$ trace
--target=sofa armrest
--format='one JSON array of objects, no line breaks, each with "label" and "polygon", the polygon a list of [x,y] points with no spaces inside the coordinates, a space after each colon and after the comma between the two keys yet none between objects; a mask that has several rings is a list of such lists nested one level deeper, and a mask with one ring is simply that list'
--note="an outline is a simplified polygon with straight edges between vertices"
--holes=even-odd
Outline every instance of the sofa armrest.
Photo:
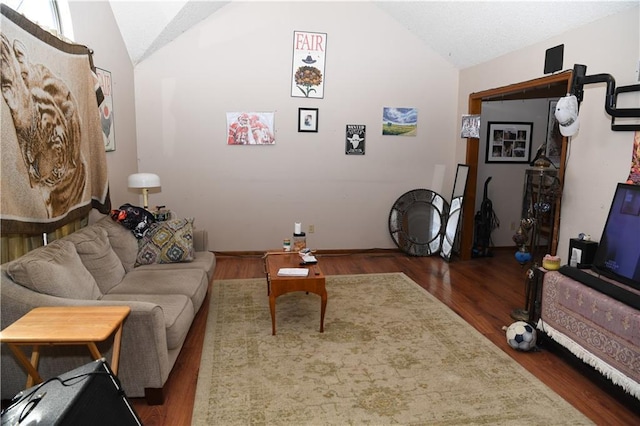
[{"label": "sofa armrest", "polygon": [[[34,292],[15,283],[5,276],[3,271],[1,287],[2,306],[0,323],[3,329],[34,308],[40,306],[86,306],[125,305],[130,307],[131,311],[124,323],[118,376],[127,395],[131,397],[144,396],[144,388],[161,388],[168,377],[171,368],[167,346],[164,316],[162,309],[153,303],[132,301],[108,301],[67,299]],[[55,377],[89,362],[93,359],[85,348],[67,346],[44,348],[39,363],[39,371],[43,377]],[[1,367],[1,399],[10,399],[24,388],[27,375],[6,347],[2,344]],[[113,337],[97,345],[102,355],[109,361],[111,360]]]},{"label": "sofa armrest", "polygon": [[[145,395],[145,388],[162,388],[168,377],[173,364],[169,360],[167,345],[164,314],[160,306],[145,302],[125,302],[132,309],[124,324],[122,339],[122,343],[118,376],[128,396],[135,397],[141,397]],[[121,304],[114,301],[113,304]]]},{"label": "sofa armrest", "polygon": [[198,229],[194,229],[193,234],[194,239],[193,240],[194,247],[195,251],[208,251],[208,233],[206,230]]}]

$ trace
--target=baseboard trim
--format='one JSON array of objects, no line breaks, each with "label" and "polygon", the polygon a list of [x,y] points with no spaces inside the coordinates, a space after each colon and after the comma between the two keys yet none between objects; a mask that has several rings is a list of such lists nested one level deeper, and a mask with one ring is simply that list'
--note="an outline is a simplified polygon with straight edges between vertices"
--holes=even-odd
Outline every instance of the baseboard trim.
[{"label": "baseboard trim", "polygon": [[[373,255],[397,254],[402,253],[398,248],[387,249],[379,248],[373,248],[371,249],[322,249],[314,250],[313,253],[317,255],[356,255],[360,254]],[[233,257],[250,257],[263,256],[266,251],[211,251],[218,257],[222,257],[226,256]]]},{"label": "baseboard trim", "polygon": [[[345,255],[379,255],[402,254],[405,253],[398,248],[373,248],[369,249],[318,249],[313,251],[314,254],[322,256]],[[259,251],[252,250],[246,251],[210,251],[218,257],[262,257],[266,251]],[[512,251],[517,251],[517,247],[501,246],[499,247],[492,247],[491,249],[499,252]],[[280,251],[275,249],[269,251]]]}]

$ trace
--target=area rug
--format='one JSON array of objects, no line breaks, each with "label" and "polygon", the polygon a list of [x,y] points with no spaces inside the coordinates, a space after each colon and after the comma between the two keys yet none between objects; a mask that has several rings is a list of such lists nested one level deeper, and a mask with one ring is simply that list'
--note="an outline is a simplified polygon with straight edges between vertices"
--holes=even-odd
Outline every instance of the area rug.
[{"label": "area rug", "polygon": [[302,425],[397,424],[416,425],[509,424],[570,425],[591,424],[589,420],[447,307],[402,273],[327,276],[328,301],[324,333],[320,333],[320,297],[303,292],[291,293],[278,297],[276,305],[277,335],[272,335],[266,283],[264,279],[214,281],[192,419],[194,425]]}]

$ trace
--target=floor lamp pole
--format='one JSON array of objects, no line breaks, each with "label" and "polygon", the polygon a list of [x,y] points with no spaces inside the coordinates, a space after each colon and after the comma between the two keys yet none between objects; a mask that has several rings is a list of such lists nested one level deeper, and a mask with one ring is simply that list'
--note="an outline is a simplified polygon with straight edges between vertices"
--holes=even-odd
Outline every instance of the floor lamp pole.
[{"label": "floor lamp pole", "polygon": [[142,189],[143,197],[143,205],[144,209],[148,210],[148,194],[149,190],[148,188],[144,188]]}]

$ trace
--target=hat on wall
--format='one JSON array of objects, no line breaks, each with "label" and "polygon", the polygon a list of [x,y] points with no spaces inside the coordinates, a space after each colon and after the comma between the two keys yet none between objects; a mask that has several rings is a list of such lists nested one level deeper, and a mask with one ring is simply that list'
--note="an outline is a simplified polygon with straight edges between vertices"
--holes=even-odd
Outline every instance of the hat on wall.
[{"label": "hat on wall", "polygon": [[313,59],[310,54],[304,59],[302,59],[302,62],[309,64],[312,64],[316,62],[317,61]]},{"label": "hat on wall", "polygon": [[555,111],[555,116],[559,123],[559,127],[560,131],[563,136],[574,136],[578,131],[579,127],[578,104],[576,96],[572,95],[568,95],[558,100]]}]

